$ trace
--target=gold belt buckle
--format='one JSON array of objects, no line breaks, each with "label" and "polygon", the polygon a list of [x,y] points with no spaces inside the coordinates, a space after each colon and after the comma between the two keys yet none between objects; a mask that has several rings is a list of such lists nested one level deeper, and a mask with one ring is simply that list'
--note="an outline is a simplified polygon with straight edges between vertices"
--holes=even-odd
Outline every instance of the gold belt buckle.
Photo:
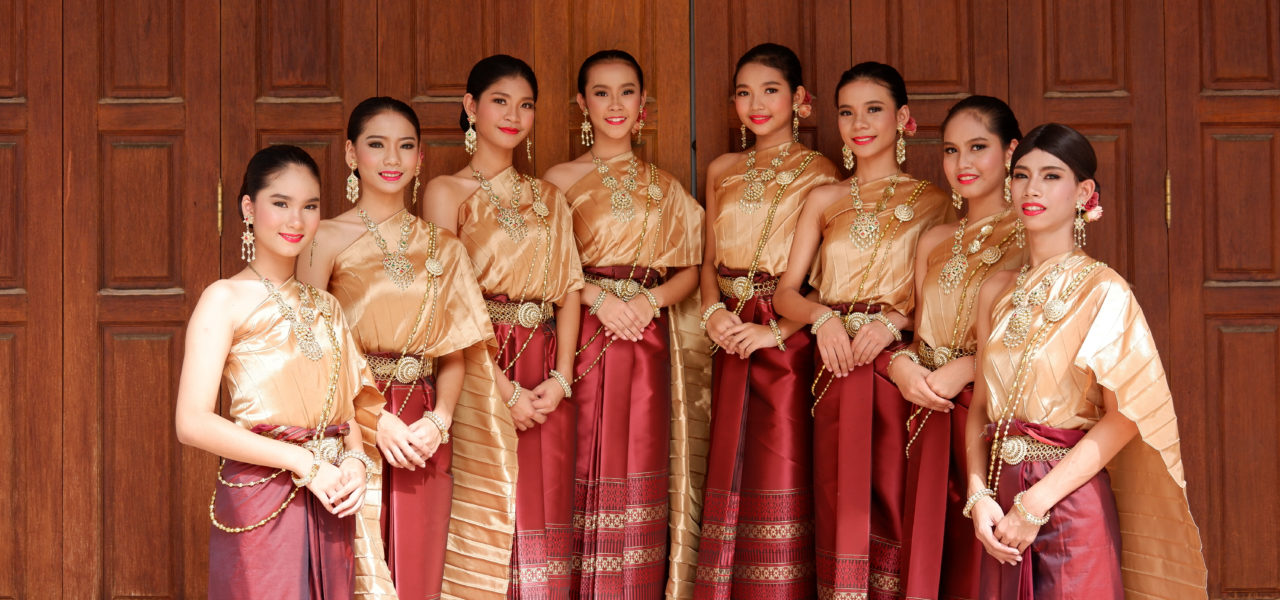
[{"label": "gold belt buckle", "polygon": [[1024,460],[1029,449],[1029,443],[1027,438],[1023,436],[1013,436],[1005,439],[1001,449],[1001,457],[1007,464],[1014,465],[1020,464]]},{"label": "gold belt buckle", "polygon": [[535,328],[543,322],[543,309],[539,305],[532,302],[521,303],[516,312],[516,322],[523,327],[531,329]]},{"label": "gold belt buckle", "polygon": [[741,276],[733,279],[731,284],[731,288],[735,297],[739,300],[744,302],[752,298],[755,292],[753,282],[745,276]]},{"label": "gold belt buckle", "polygon": [[394,376],[395,380],[403,384],[412,383],[421,377],[422,373],[422,364],[417,358],[409,356],[403,356],[395,364]]},{"label": "gold belt buckle", "polygon": [[618,283],[619,296],[625,301],[629,301],[639,294],[641,287],[640,283],[632,279],[628,279],[624,280],[620,280]]},{"label": "gold belt buckle", "polygon": [[306,441],[301,445],[309,450],[319,459],[331,464],[335,462],[339,454],[340,442],[339,438],[335,437],[326,437],[318,439],[313,439]]},{"label": "gold belt buckle", "polygon": [[852,312],[844,317],[844,324],[847,334],[851,337],[855,336],[860,329],[871,321],[870,315],[864,312]]}]

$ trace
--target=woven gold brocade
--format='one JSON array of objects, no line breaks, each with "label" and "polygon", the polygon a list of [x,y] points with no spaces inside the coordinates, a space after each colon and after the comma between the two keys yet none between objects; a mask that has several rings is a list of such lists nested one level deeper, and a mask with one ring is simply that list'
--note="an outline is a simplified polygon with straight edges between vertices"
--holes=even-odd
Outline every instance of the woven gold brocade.
[{"label": "woven gold brocade", "polygon": [[[898,226],[893,238],[884,240],[878,252],[872,247],[860,250],[850,238],[849,230],[857,214],[847,197],[834,203],[825,210],[821,218],[823,238],[810,273],[809,282],[819,291],[821,303],[832,304],[854,301],[871,305],[881,305],[884,310],[895,310],[907,316],[914,307],[914,273],[916,244],[922,232],[939,223],[945,216],[948,198],[936,185],[928,184],[912,206],[914,213],[911,219]],[[898,179],[895,195],[883,211],[875,214],[882,231],[888,231],[897,207],[909,201],[921,182],[905,175]],[[874,211],[891,179],[887,177],[860,185],[863,211]],[[861,295],[855,298],[873,252],[876,252],[875,264]]]},{"label": "woven gold brocade", "polygon": [[[1176,416],[1165,373],[1144,315],[1126,281],[1110,268],[1097,269],[1073,296],[1065,316],[1057,322],[1033,362],[1027,382],[1028,393],[1014,415],[1018,419],[1064,429],[1090,429],[1102,417],[1102,387],[1114,392],[1120,412],[1137,424],[1139,434],[1108,465],[1119,514],[1123,552],[1121,565],[1127,597],[1204,598],[1207,578],[1198,530],[1188,508]],[[993,331],[979,359],[980,376],[976,384],[983,386],[988,398],[988,416],[993,422],[1004,409],[1024,347],[1007,348],[1001,341],[1012,314],[1011,288],[993,305]],[[1078,251],[1066,261],[1066,269],[1048,291],[1052,298],[1093,260]],[[1062,258],[1054,256],[1028,272],[1027,288],[1037,285]],[[1043,323],[1043,317],[1037,310],[1030,328],[1034,333]]]},{"label": "woven gold brocade", "polygon": [[[726,176],[714,187],[720,211],[711,225],[715,235],[717,267],[724,266],[732,269],[747,270],[751,265],[768,213],[767,209],[777,190],[776,184],[766,186],[764,207],[749,213],[742,211],[738,201],[742,196],[748,183],[743,178],[746,168],[746,154],[726,170]],[[803,202],[809,191],[815,187],[838,181],[838,168],[829,160],[819,155],[789,186],[777,209],[772,228],[759,261],[758,270],[778,276],[786,270],[790,248]],[[795,170],[804,162],[810,150],[797,142],[789,147],[787,156],[778,170]],[[771,148],[759,149],[757,161],[766,164],[784,148],[784,144]]]}]

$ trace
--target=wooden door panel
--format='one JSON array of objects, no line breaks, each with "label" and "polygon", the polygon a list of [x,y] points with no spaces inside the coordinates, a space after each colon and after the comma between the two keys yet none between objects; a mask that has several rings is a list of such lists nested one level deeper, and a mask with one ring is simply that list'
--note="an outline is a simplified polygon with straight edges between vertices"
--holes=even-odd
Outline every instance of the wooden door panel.
[{"label": "wooden door panel", "polygon": [[62,129],[60,73],[62,47],[47,42],[58,37],[62,8],[56,3],[11,0],[0,2],[0,132],[0,410],[9,424],[0,447],[0,564],[0,598],[56,598],[61,592],[61,579],[44,575],[57,573],[62,561],[62,519],[58,508],[64,487],[62,478],[49,475],[56,472],[63,435],[59,415],[63,409],[63,391],[57,371],[62,349],[62,324],[60,315],[62,249],[58,243],[62,216]]},{"label": "wooden door panel", "polygon": [[86,1],[70,2],[62,24],[63,46],[72,50],[62,68],[68,172],[65,202],[71,216],[63,223],[64,326],[67,333],[62,375],[69,402],[61,423],[67,439],[61,452],[68,485],[62,494],[66,551],[63,555],[64,598],[177,598],[203,595],[207,558],[207,495],[212,481],[213,458],[179,445],[173,433],[172,418],[186,319],[203,287],[216,277],[216,214],[217,122],[218,88],[216,7],[195,1],[176,3],[153,0],[101,3]]},{"label": "wooden door panel", "polygon": [[1173,355],[1170,377],[1182,419],[1189,495],[1203,535],[1211,598],[1280,598],[1280,575],[1274,567],[1280,560],[1280,526],[1272,516],[1280,507],[1280,419],[1276,375],[1280,367],[1280,172],[1280,46],[1280,0],[1218,2],[1195,0],[1166,0],[1168,130],[1171,183],[1171,284]]}]

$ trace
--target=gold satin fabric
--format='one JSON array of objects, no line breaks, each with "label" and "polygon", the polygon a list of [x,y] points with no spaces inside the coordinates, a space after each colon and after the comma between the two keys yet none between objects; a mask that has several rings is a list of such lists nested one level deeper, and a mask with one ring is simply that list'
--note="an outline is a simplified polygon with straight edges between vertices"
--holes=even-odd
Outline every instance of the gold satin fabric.
[{"label": "gold satin fabric", "polygon": [[[1126,281],[1110,268],[1097,268],[1071,297],[1066,316],[1054,326],[1033,362],[1027,383],[1029,393],[1013,414],[1018,419],[1064,429],[1090,429],[1103,415],[1101,388],[1113,390],[1121,413],[1137,424],[1139,434],[1108,465],[1119,514],[1123,550],[1121,562],[1126,596],[1145,598],[1206,598],[1207,577],[1198,530],[1188,508],[1176,416],[1165,373],[1145,317]],[[1024,347],[1006,348],[1002,340],[1012,312],[1012,287],[993,305],[993,332],[979,361],[980,371],[978,382],[988,393],[988,417],[994,422],[1006,405]],[[1056,298],[1076,274],[1094,261],[1080,251],[1049,259],[1029,272],[1025,289],[1033,289],[1062,258],[1069,257],[1067,267],[1050,288],[1049,298]],[[1043,312],[1035,309],[1028,339],[1043,325]]]},{"label": "gold satin fabric", "polygon": [[[963,279],[949,294],[943,293],[939,280],[943,266],[953,257],[954,236],[947,238],[934,247],[927,258],[927,269],[917,301],[915,320],[915,335],[935,348],[944,347],[973,351],[976,347],[976,307],[978,292],[984,279],[999,271],[1018,268],[1023,264],[1025,251],[1011,241],[997,262],[991,265],[982,278],[974,277],[966,289],[964,283],[974,271],[982,265],[981,256],[983,249],[971,255],[967,253],[969,244],[976,238],[984,225],[991,225],[994,229],[982,244],[982,248],[996,247],[1013,231],[1017,216],[1009,214],[1001,221],[998,213],[967,225],[961,241],[962,254],[967,260],[967,270]],[[962,312],[967,316],[960,316],[959,343],[953,347],[957,318]],[[964,306],[959,306],[963,297]]]},{"label": "gold satin fabric", "polygon": [[[594,168],[566,191],[573,217],[573,231],[583,266],[608,266],[631,265],[636,258],[650,177],[648,163],[640,163],[636,179],[637,190],[632,193],[635,216],[628,222],[617,221],[612,214],[611,191],[603,185],[600,175]],[[666,276],[668,269],[700,264],[703,250],[702,224],[704,211],[694,198],[669,174],[658,168],[655,180],[663,192],[662,200],[650,207],[638,267],[651,267]],[[628,152],[605,161],[614,176],[620,183],[632,153]],[[661,208],[661,225],[657,219]]]},{"label": "gold satin fabric", "polygon": [[[878,253],[874,246],[864,251],[854,247],[849,229],[857,215],[850,196],[829,206],[822,215],[823,238],[810,274],[810,283],[820,292],[820,302],[827,304],[857,302],[882,306],[884,310],[895,310],[908,316],[914,308],[914,273],[916,244],[921,233],[944,220],[950,198],[936,186],[904,175],[899,180],[893,197],[885,209],[876,215],[881,230],[886,236],[896,221],[893,217],[895,208],[907,202],[920,184],[926,186],[913,205],[914,217],[897,227],[892,238],[881,241]],[[887,177],[860,185],[861,210],[873,211],[891,180]],[[869,274],[861,295],[855,298],[873,252],[875,256],[874,271]]]},{"label": "gold satin fabric", "polygon": [[[514,426],[493,382],[489,351],[496,341],[466,248],[452,232],[436,227],[436,257],[444,269],[434,284],[409,352],[435,358],[463,349],[466,364],[462,391],[454,412],[451,447],[454,484],[449,536],[446,547],[445,588],[459,594],[457,586],[477,590],[460,593],[466,598],[505,597],[506,573],[514,527],[514,490],[516,466]],[[424,264],[429,256],[431,224],[415,217],[405,255],[416,270],[413,283],[404,291],[392,283],[382,266],[383,254],[370,233],[366,233],[337,255],[329,285],[354,325],[355,337],[365,352],[401,352],[422,307],[428,279]],[[363,515],[378,544],[368,552],[383,558],[378,521],[381,504],[381,476],[371,483]],[[401,212],[379,224],[379,231],[390,248],[399,247]],[[362,423],[368,440],[374,439],[376,423]],[[369,456],[382,459],[376,448],[369,448]],[[470,557],[452,549],[467,546]]]},{"label": "gold satin fabric", "polygon": [[[711,358],[708,340],[700,327],[701,303],[697,291],[690,298],[667,308],[671,363],[671,418],[669,498],[669,541],[667,597],[675,599],[692,598],[700,533],[703,485],[709,448]],[[631,265],[636,259],[644,201],[649,179],[649,165],[645,164],[638,171],[634,218],[624,224],[613,219],[610,191],[594,169],[570,187],[568,192],[574,217],[574,229],[583,263],[590,266]],[[650,267],[666,274],[668,269],[700,264],[703,252],[703,209],[671,175],[659,169],[655,179],[664,192],[661,202],[651,208],[638,267]],[[603,162],[620,182],[631,154],[627,153]],[[662,209],[661,230],[655,238],[659,205]]]},{"label": "gold satin fabric", "polygon": [[[332,355],[329,333],[319,310],[310,327],[325,354],[320,361],[311,361],[299,351],[289,323],[281,316],[276,302],[268,297],[237,327],[223,375],[231,400],[230,417],[246,429],[261,424],[316,427],[323,412],[330,374]],[[376,459],[380,456],[375,446],[374,432],[384,401],[336,298],[326,292],[318,291],[319,297],[333,308],[332,320],[341,349],[342,365],[330,424],[340,424],[355,419],[360,427],[365,454]],[[366,492],[366,500],[355,523],[353,546],[356,597],[370,600],[395,599],[396,595],[385,561],[378,520],[380,505],[380,476],[374,476]],[[278,290],[296,313],[300,296],[296,285],[291,280]]]},{"label": "gold satin fabric", "polygon": [[[715,189],[720,211],[712,225],[716,243],[716,265],[745,271],[751,266],[770,208],[778,189],[777,183],[766,184],[764,196],[759,207],[749,214],[742,210],[739,203],[747,184],[743,179],[746,169],[746,153],[728,170],[728,175],[716,184]],[[831,161],[819,155],[789,186],[777,209],[770,234],[761,255],[758,270],[778,276],[786,270],[789,253],[796,226],[805,197],[812,188],[836,182],[838,178],[837,168]],[[779,171],[797,169],[811,150],[798,143],[791,145]],[[758,150],[756,168],[772,168],[770,162],[786,145]]]},{"label": "gold satin fabric", "polygon": [[[565,295],[583,287],[581,264],[573,234],[571,214],[563,193],[553,185],[537,179],[543,200],[549,209],[551,259],[549,269],[545,267],[548,245],[545,232],[532,207],[534,195],[528,182],[524,182],[519,212],[525,218],[527,234],[520,242],[513,241],[498,223],[497,214],[484,190],[479,188],[460,205],[458,235],[465,246],[475,268],[482,292],[487,296],[505,294],[513,301],[545,300],[559,305]],[[517,172],[512,166],[490,179],[493,191],[502,199],[503,206],[508,206]],[[544,270],[548,283],[544,299]]]}]

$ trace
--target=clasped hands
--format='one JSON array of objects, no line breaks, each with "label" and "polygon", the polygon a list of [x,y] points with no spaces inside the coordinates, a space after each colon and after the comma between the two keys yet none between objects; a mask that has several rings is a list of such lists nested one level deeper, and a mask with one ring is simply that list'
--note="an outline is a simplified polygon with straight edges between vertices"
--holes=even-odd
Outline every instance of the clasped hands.
[{"label": "clasped hands", "polygon": [[[548,415],[556,410],[564,397],[564,389],[555,378],[548,378],[531,389],[523,389],[517,401],[510,409],[515,426],[520,431],[524,431],[544,423]],[[500,392],[505,397],[510,398],[514,393],[516,384],[508,380],[500,383]]]},{"label": "clasped hands", "polygon": [[894,336],[884,324],[878,321],[872,321],[862,326],[854,337],[850,338],[840,318],[830,318],[817,329],[816,338],[824,368],[838,378],[847,376],[854,368],[873,362],[878,355],[894,341]]},{"label": "clasped hands", "polygon": [[629,301],[625,301],[609,293],[602,290],[606,297],[595,316],[600,320],[609,338],[613,340],[640,341],[644,331],[652,321],[654,317],[654,309],[645,295],[637,295]]},{"label": "clasped hands", "polygon": [[379,420],[376,442],[378,448],[389,464],[395,467],[412,471],[426,466],[426,461],[430,459],[439,448],[441,441],[440,429],[430,420],[424,417],[411,424],[407,425],[394,413],[384,410]]}]

